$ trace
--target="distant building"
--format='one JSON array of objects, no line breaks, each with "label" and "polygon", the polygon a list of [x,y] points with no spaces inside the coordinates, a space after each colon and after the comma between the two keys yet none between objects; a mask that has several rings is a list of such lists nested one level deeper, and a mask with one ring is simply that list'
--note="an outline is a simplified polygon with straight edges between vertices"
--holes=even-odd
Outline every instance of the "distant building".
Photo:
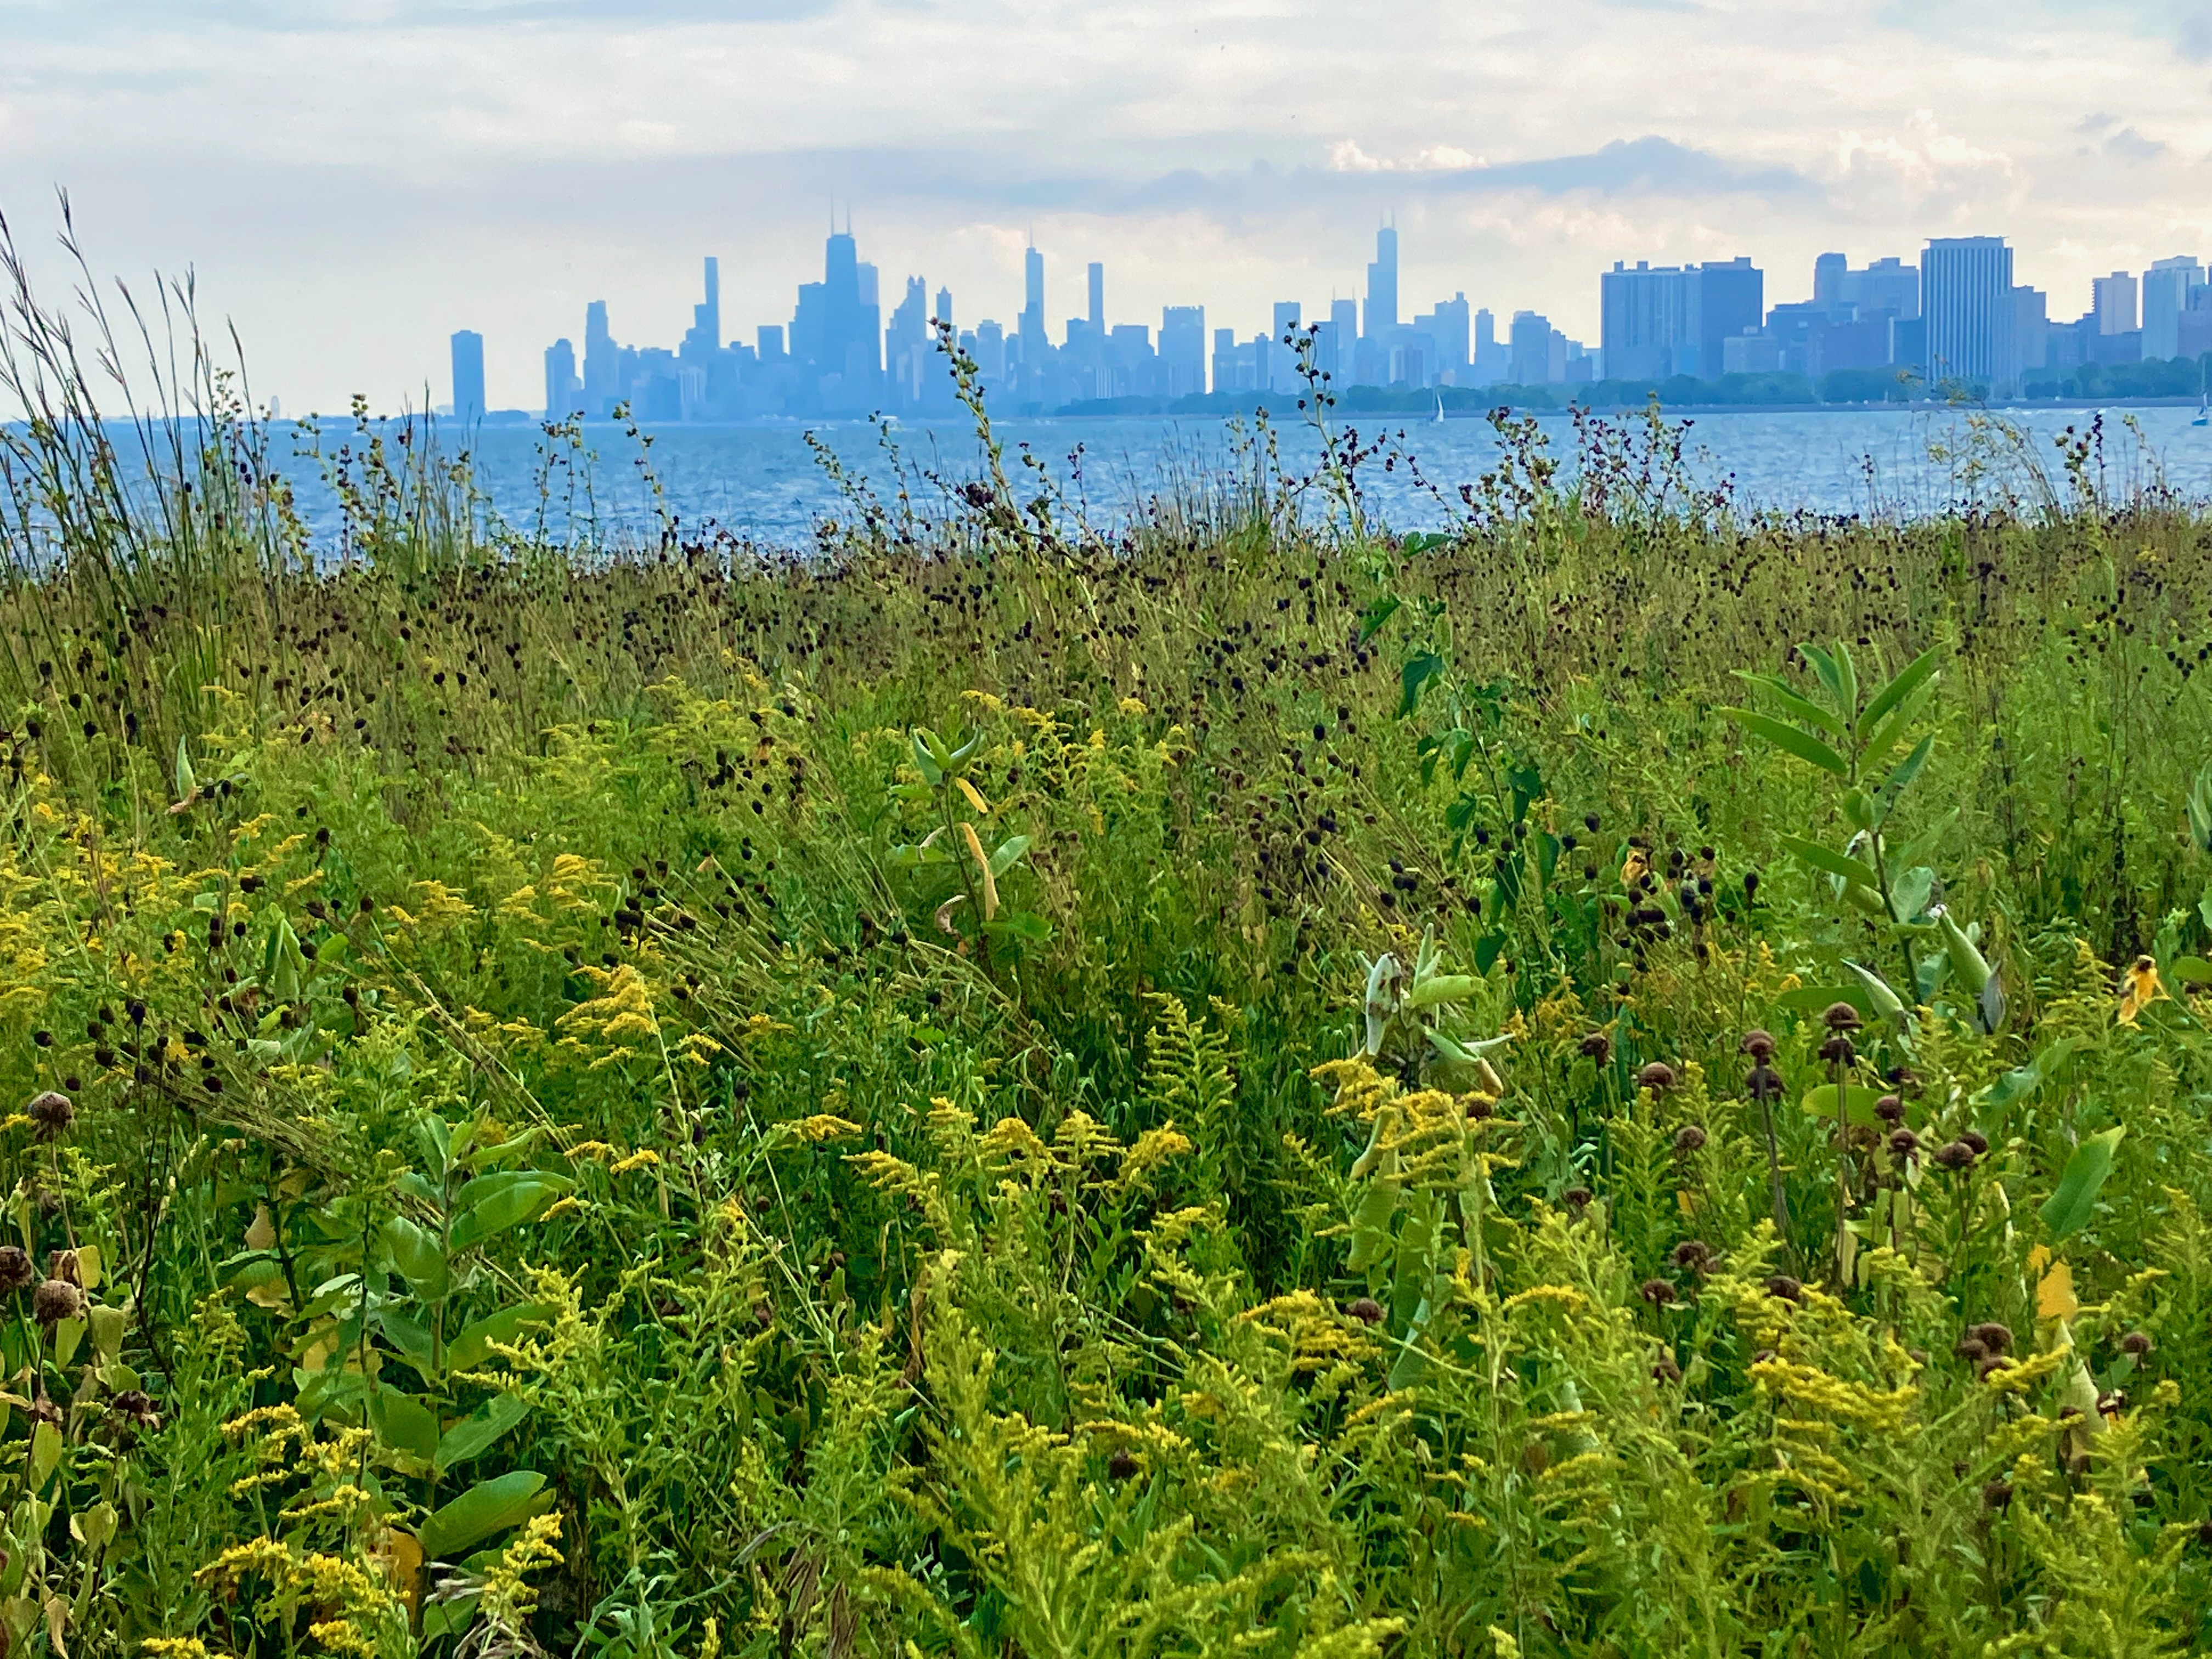
[{"label": "distant building", "polygon": [[2189,290],[2187,307],[2177,320],[2174,357],[2188,360],[2198,359],[2212,350],[2212,288],[2200,284]]},{"label": "distant building", "polygon": [[1103,337],[1106,331],[1104,295],[1104,268],[1103,263],[1093,261],[1087,266],[1088,320],[1093,331]]},{"label": "distant building", "polygon": [[1530,310],[1516,311],[1510,324],[1508,380],[1516,385],[1547,384],[1552,380],[1553,342],[1557,334],[1547,317]]},{"label": "distant building", "polygon": [[2114,271],[2109,276],[2093,279],[2093,310],[2098,320],[2099,332],[2110,336],[2132,331],[2139,328],[2138,289],[2136,276],[2125,271]]},{"label": "distant building", "polygon": [[1995,386],[2010,374],[2014,368],[2012,251],[2001,237],[1931,238],[1923,253],[1921,289],[1926,324],[1924,350],[1929,379],[1935,382],[1960,381]]},{"label": "distant building", "polygon": [[474,331],[464,330],[453,333],[450,339],[453,417],[465,424],[482,420],[486,410],[485,379],[483,336]]},{"label": "distant building", "polygon": [[1640,261],[1633,269],[1620,261],[1601,278],[1601,343],[1607,374],[1620,380],[1662,380],[1678,374],[1715,379],[1725,373],[1726,341],[1759,328],[1763,313],[1764,273],[1746,256],[1730,261],[1659,268]]},{"label": "distant building", "polygon": [[1161,394],[1173,398],[1206,392],[1205,308],[1201,306],[1170,307],[1163,307],[1158,349],[1162,380]]},{"label": "distant building", "polygon": [[1724,374],[1745,374],[1778,372],[1783,367],[1784,341],[1771,331],[1756,330],[1728,337],[1723,342],[1723,368]]},{"label": "distant building", "polygon": [[1471,318],[1468,302],[1463,290],[1450,300],[1438,301],[1432,311],[1416,315],[1412,327],[1427,338],[1433,343],[1436,380],[1455,385],[1469,383],[1471,377]]},{"label": "distant building", "polygon": [[2146,359],[2171,359],[2183,355],[2179,346],[2179,320],[2189,310],[2192,292],[2205,286],[2205,274],[2198,260],[2191,255],[2155,260],[2142,277],[2141,288],[2141,317],[2143,337],[2143,355]]},{"label": "distant building", "polygon": [[571,342],[566,337],[557,339],[544,353],[545,393],[544,415],[548,421],[562,420],[583,411],[583,388],[577,374],[575,354]]},{"label": "distant building", "polygon": [[2049,330],[2047,296],[2041,291],[2024,284],[2011,289],[2013,356],[2009,371],[2002,377],[2008,387],[2017,392],[2029,374],[2044,369],[2047,365]]},{"label": "distant building", "polygon": [[1378,341],[1399,323],[1399,251],[1396,228],[1386,226],[1376,232],[1376,258],[1367,266],[1367,297],[1364,337]]}]

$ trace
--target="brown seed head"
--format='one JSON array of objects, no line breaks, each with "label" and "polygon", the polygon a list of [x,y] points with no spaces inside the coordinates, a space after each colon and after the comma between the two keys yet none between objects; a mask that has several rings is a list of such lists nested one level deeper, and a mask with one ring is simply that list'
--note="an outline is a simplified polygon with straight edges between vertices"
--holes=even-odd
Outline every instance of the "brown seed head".
[{"label": "brown seed head", "polygon": [[1961,1140],[1954,1140],[1940,1146],[1932,1155],[1932,1159],[1938,1166],[1947,1170],[1956,1170],[1969,1167],[1976,1160],[1972,1148]]},{"label": "brown seed head", "polygon": [[1643,1282],[1639,1293],[1645,1301],[1656,1307],[1667,1306],[1676,1299],[1676,1288],[1671,1281],[1661,1277],[1654,1277]]},{"label": "brown seed head", "polygon": [[1863,1021],[1856,1009],[1849,1002],[1839,1000],[1828,1005],[1822,1016],[1823,1022],[1832,1032],[1844,1032],[1860,1030]]},{"label": "brown seed head", "polygon": [[1770,1032],[1761,1027],[1745,1033],[1740,1042],[1739,1050],[1761,1065],[1771,1059],[1777,1047],[1776,1041]]},{"label": "brown seed head", "polygon": [[2137,1329],[2130,1331],[2120,1339],[2118,1345],[2124,1352],[2139,1358],[2150,1352],[2154,1345],[2148,1334]]},{"label": "brown seed head", "polygon": [[1384,1310],[1373,1297],[1361,1297],[1346,1304],[1344,1312],[1370,1327],[1381,1322],[1384,1316]]},{"label": "brown seed head", "polygon": [[24,1109],[35,1126],[40,1138],[47,1140],[57,1139],[70,1128],[74,1116],[73,1103],[66,1095],[50,1090],[33,1096]]},{"label": "brown seed head", "polygon": [[21,1246],[12,1245],[0,1246],[0,1295],[18,1292],[32,1285],[37,1278],[36,1271],[28,1254]]},{"label": "brown seed head", "polygon": [[1778,1273],[1770,1277],[1765,1282],[1765,1287],[1770,1294],[1780,1298],[1795,1302],[1802,1297],[1803,1290],[1801,1281],[1792,1276]]},{"label": "brown seed head", "polygon": [[50,1328],[63,1320],[77,1317],[82,1308],[82,1294],[76,1285],[63,1279],[52,1279],[40,1283],[33,1295],[32,1312],[38,1322]]},{"label": "brown seed head", "polygon": [[1638,1087],[1650,1090],[1656,1094],[1662,1093],[1674,1085],[1677,1078],[1674,1068],[1664,1061],[1655,1060],[1644,1066],[1638,1074]]},{"label": "brown seed head", "polygon": [[1679,1155],[1687,1156],[1703,1149],[1707,1143],[1707,1133],[1702,1127],[1695,1124],[1687,1124],[1678,1129],[1674,1138],[1674,1151]]}]

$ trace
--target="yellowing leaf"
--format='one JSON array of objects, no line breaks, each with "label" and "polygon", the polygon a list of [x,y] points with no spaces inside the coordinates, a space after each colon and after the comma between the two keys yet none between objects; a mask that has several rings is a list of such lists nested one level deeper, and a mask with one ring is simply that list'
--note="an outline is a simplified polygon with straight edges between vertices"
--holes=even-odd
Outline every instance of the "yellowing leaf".
[{"label": "yellowing leaf", "polygon": [[2070,1267],[2063,1261],[2053,1264],[2039,1282],[2037,1298],[2038,1320],[2071,1319],[2079,1312],[2080,1305],[2075,1294]]},{"label": "yellowing leaf", "polygon": [[978,869],[981,882],[983,919],[987,923],[994,919],[1000,904],[994,876],[972,824],[963,819],[958,827]]},{"label": "yellowing leaf", "polygon": [[253,1220],[246,1232],[244,1241],[248,1249],[264,1251],[274,1247],[277,1237],[266,1204],[258,1206]]},{"label": "yellowing leaf", "polygon": [[978,814],[988,816],[992,810],[985,798],[968,779],[963,777],[955,779],[956,784]]}]

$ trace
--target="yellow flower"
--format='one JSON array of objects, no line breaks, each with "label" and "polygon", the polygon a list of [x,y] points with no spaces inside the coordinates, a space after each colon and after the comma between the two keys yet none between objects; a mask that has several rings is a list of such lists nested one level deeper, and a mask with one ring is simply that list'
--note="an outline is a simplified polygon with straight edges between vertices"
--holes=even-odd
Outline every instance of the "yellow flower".
[{"label": "yellow flower", "polygon": [[2167,996],[2160,979],[2155,961],[2150,956],[2139,956],[2124,975],[2118,1012],[2118,1023],[2133,1025],[2142,1010],[2152,1001]]}]

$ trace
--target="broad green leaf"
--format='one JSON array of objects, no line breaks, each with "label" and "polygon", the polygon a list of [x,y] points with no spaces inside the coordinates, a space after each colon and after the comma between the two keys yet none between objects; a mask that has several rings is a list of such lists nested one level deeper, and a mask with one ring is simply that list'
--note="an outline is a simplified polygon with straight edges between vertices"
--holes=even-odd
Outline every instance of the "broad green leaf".
[{"label": "broad green leaf", "polygon": [[926,740],[922,730],[917,726],[911,734],[912,753],[916,767],[926,784],[934,789],[945,781],[945,770],[932,750],[932,740]]},{"label": "broad green leaf", "polygon": [[42,1419],[37,1422],[32,1431],[30,1447],[31,1486],[33,1492],[42,1488],[60,1461],[64,1444],[60,1431],[54,1424]]},{"label": "broad green leaf", "polygon": [[484,1401],[472,1412],[447,1429],[436,1445],[434,1467],[440,1474],[481,1455],[521,1421],[530,1410],[528,1401],[517,1394],[501,1393]]},{"label": "broad green leaf", "polygon": [[[1875,1089],[1849,1084],[1843,1085],[1845,1109],[1850,1123],[1856,1127],[1879,1127],[1882,1122],[1874,1109],[1881,1097]],[[1837,1085],[1826,1083],[1808,1091],[1800,1103],[1807,1115],[1832,1121],[1837,1117]]]},{"label": "broad green leaf", "polygon": [[1932,733],[1923,736],[1905,759],[1893,770],[1881,786],[1879,793],[1886,810],[1891,808],[1922,769],[1931,752],[1934,740]]},{"label": "broad green leaf", "polygon": [[1844,965],[1859,981],[1875,1012],[1884,1018],[1901,1018],[1906,1012],[1902,999],[1880,975],[1859,963],[1847,960]]},{"label": "broad green leaf", "polygon": [[1819,738],[1791,725],[1748,709],[1724,707],[1718,710],[1750,731],[1787,751],[1838,776],[1848,776],[1850,769],[1842,757]]},{"label": "broad green leaf", "polygon": [[1856,669],[1847,642],[1839,639],[1835,644],[1832,661],[1839,678],[1839,705],[1847,715],[1851,717],[1856,730],[1860,690]]},{"label": "broad green leaf", "polygon": [[1938,686],[1933,680],[1921,686],[1894,708],[1878,725],[1872,727],[1862,750],[1863,763],[1869,766],[1879,766],[1900,738],[1923,716]]},{"label": "broad green leaf", "polygon": [[1867,864],[1802,838],[1785,835],[1778,838],[1785,850],[1808,865],[1847,883],[1879,894],[1881,879],[1875,871]]},{"label": "broad green leaf", "polygon": [[1844,696],[1842,674],[1835,659],[1828,652],[1814,644],[1808,643],[1799,647],[1800,653],[1813,668],[1816,676],[1844,716],[1847,726],[1854,700]]},{"label": "broad green leaf", "polygon": [[1919,918],[1926,909],[1933,894],[1936,878],[1932,869],[1923,865],[1907,869],[1899,875],[1893,885],[1892,898],[1896,913],[1901,920],[1910,921]]},{"label": "broad green leaf", "polygon": [[2125,1133],[2125,1126],[2117,1126],[2082,1139],[2069,1158],[2054,1193],[2039,1212],[2054,1242],[2067,1237],[2089,1223],[2094,1215],[2097,1197],[2113,1169],[2117,1147]]},{"label": "broad green leaf", "polygon": [[1737,671],[1738,678],[1766,691],[1785,711],[1796,719],[1835,737],[1846,736],[1836,714],[1794,690],[1781,677]]},{"label": "broad green leaf", "polygon": [[429,1463],[438,1452],[440,1438],[438,1418],[433,1410],[418,1400],[395,1389],[380,1386],[369,1399],[369,1419],[379,1437],[390,1447]]},{"label": "broad green leaf", "polygon": [[1900,672],[1871,698],[1858,721],[1858,730],[1867,731],[1936,672],[1941,659],[1942,647],[1933,646]]},{"label": "broad green leaf", "polygon": [[[2212,854],[2212,762],[2208,762],[2197,775],[2187,804],[2187,815],[2192,839],[2198,850]],[[2212,926],[2212,915],[2208,915],[2208,926]],[[2208,907],[2212,907],[2212,898],[2208,898]]]},{"label": "broad green leaf", "polygon": [[1026,852],[1031,844],[1031,838],[1025,835],[1015,835],[1000,842],[991,854],[988,862],[992,875],[995,878],[1005,874]]},{"label": "broad green leaf", "polygon": [[1842,1001],[1854,1007],[1864,1018],[1876,1018],[1878,1011],[1868,989],[1863,985],[1802,986],[1784,993],[1774,1000],[1774,1006],[1779,1010],[1805,1014],[1818,1014],[1835,1002]]},{"label": "broad green leaf", "polygon": [[1436,975],[1414,986],[1405,1001],[1408,1008],[1420,1008],[1462,999],[1473,994],[1481,982],[1473,976],[1462,975]]},{"label": "broad green leaf", "polygon": [[532,1303],[518,1304],[487,1316],[468,1324],[447,1344],[445,1358],[449,1369],[458,1371],[475,1370],[491,1356],[491,1342],[512,1343],[529,1327],[543,1324],[552,1316],[550,1305]]},{"label": "broad green leaf", "polygon": [[176,754],[174,769],[175,795],[179,802],[187,801],[194,795],[198,788],[196,775],[189,755],[188,738],[180,736]]},{"label": "broad green leaf", "polygon": [[1361,621],[1358,642],[1363,647],[1381,629],[1402,605],[1403,601],[1395,595],[1385,595],[1374,601],[1364,614]]},{"label": "broad green leaf", "polygon": [[1402,720],[1411,714],[1418,706],[1423,690],[1428,682],[1443,673],[1444,666],[1442,658],[1434,653],[1425,652],[1408,659],[1401,669],[1401,700],[1395,714]]},{"label": "broad green leaf", "polygon": [[533,1471],[515,1471],[478,1483],[432,1514],[418,1534],[426,1559],[452,1560],[481,1540],[520,1523],[533,1513],[546,1476]]},{"label": "broad green leaf", "polygon": [[2168,963],[2168,972],[2179,983],[2212,985],[2212,962],[2192,955],[2175,957]]},{"label": "broad green leaf", "polygon": [[398,1271],[419,1296],[434,1302],[444,1297],[450,1283],[447,1259],[436,1237],[405,1216],[394,1215],[386,1222],[383,1231],[384,1240]]},{"label": "broad green leaf", "polygon": [[570,1178],[546,1171],[528,1170],[496,1171],[475,1178],[462,1188],[456,1200],[457,1213],[448,1233],[452,1249],[466,1249],[529,1219],[555,1199],[568,1193],[575,1185]]}]

